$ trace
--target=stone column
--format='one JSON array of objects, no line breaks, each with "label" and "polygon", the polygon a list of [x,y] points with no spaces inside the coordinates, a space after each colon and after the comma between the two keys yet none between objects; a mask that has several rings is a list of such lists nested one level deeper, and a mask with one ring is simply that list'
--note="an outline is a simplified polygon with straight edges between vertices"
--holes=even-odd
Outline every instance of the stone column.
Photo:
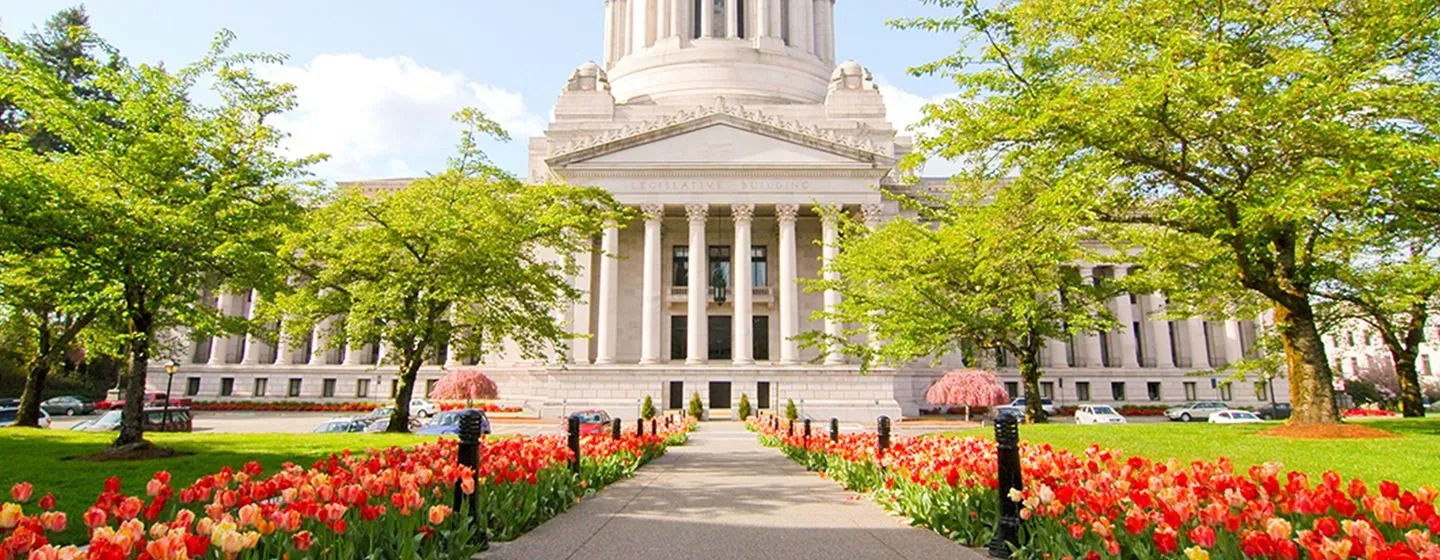
[{"label": "stone column", "polygon": [[801,12],[800,24],[803,30],[803,39],[801,43],[802,48],[807,52],[818,55],[815,50],[815,32],[816,34],[814,3],[803,0],[796,0],[792,3],[798,4]]},{"label": "stone column", "polygon": [[827,49],[826,32],[826,8],[831,5],[831,0],[812,0],[812,13],[813,51],[817,57],[823,61],[828,61],[826,54]]},{"label": "stone column", "polygon": [[[838,230],[836,220],[839,209],[833,207],[822,210],[822,277],[828,281],[839,280],[839,274],[831,270],[838,253]],[[824,312],[828,315],[824,320],[824,331],[828,339],[837,341],[842,335],[841,323],[831,315],[836,311],[840,302],[840,293],[833,289],[826,289],[823,295]],[[837,365],[845,363],[844,355],[830,350],[824,358],[825,365]]]},{"label": "stone column", "polygon": [[654,40],[655,44],[659,44],[661,40],[667,38],[672,35],[671,22],[669,11],[673,6],[672,0],[657,0],[656,9]]},{"label": "stone column", "polygon": [[757,10],[754,19],[757,23],[755,28],[752,33],[753,36],[763,38],[772,36],[772,34],[769,23],[770,22],[772,7],[778,0],[757,0]]},{"label": "stone column", "polygon": [[811,46],[811,31],[806,26],[807,15],[811,10],[812,5],[807,0],[792,0],[790,4],[789,22],[790,32],[790,46],[801,50],[809,53]]},{"label": "stone column", "polygon": [[[229,347],[229,335],[223,333],[212,337],[210,353],[207,363],[213,366],[226,364]],[[228,315],[228,308],[230,307],[231,295],[222,293],[216,295],[216,300],[215,307],[218,313],[221,317]]]},{"label": "stone column", "polygon": [[693,31],[693,25],[689,16],[691,5],[690,0],[666,0],[673,3],[671,11],[671,26],[673,31],[673,35],[680,38],[679,44],[683,44],[690,39]]},{"label": "stone column", "polygon": [[571,340],[571,360],[578,364],[590,364],[590,350],[591,340],[588,336],[590,332],[590,306],[594,298],[591,279],[592,269],[592,251],[585,251],[575,257],[579,265],[575,280],[575,287],[583,293],[580,299],[572,305],[572,330],[577,336]]},{"label": "stone column", "polygon": [[[347,366],[355,366],[362,365],[362,358],[364,343],[354,339],[346,332],[346,342],[342,359],[342,365]],[[345,330],[349,330],[347,325]]]},{"label": "stone column", "polygon": [[598,312],[596,365],[615,363],[617,326],[618,274],[618,265],[619,237],[617,224],[608,223],[602,234],[600,266],[600,282],[598,298]]},{"label": "stone column", "polygon": [[628,0],[630,12],[631,47],[630,52],[638,52],[648,47],[648,0]]},{"label": "stone column", "polygon": [[1224,336],[1223,343],[1224,357],[1227,364],[1233,364],[1243,359],[1243,349],[1240,325],[1240,321],[1233,319],[1227,319],[1224,323]]},{"label": "stone column", "polygon": [[382,340],[378,342],[378,350],[375,365],[379,366],[382,365],[392,351],[393,350],[388,342]]},{"label": "stone column", "polygon": [[701,8],[699,16],[700,26],[700,31],[699,38],[713,38],[713,10],[708,1],[701,1]]},{"label": "stone column", "polygon": [[799,309],[797,297],[796,270],[796,241],[795,224],[799,208],[797,204],[778,204],[776,208],[779,230],[779,261],[780,344],[780,364],[790,365],[799,363],[798,349],[793,338],[798,334],[799,320]]},{"label": "stone column", "polygon": [[[1120,362],[1124,368],[1136,369],[1140,368],[1136,354],[1136,337],[1141,335],[1133,329],[1134,320],[1133,311],[1129,292],[1118,295],[1114,299],[1117,321],[1121,327],[1116,331],[1119,340]],[[1114,268],[1114,279],[1119,280],[1125,277],[1128,272],[1125,268],[1118,266]]]},{"label": "stone column", "polygon": [[[868,230],[873,231],[879,228],[881,224],[884,208],[883,204],[866,204],[861,206],[862,221]],[[870,348],[875,349],[880,348],[880,337],[873,323],[867,333],[867,343]]]},{"label": "stone column", "polygon": [[1068,360],[1067,341],[1063,339],[1047,339],[1046,344],[1046,350],[1050,357],[1049,369],[1067,369],[1071,367]]},{"label": "stone column", "polygon": [[[1084,367],[1104,367],[1100,337],[1095,333],[1087,333],[1082,336],[1083,342],[1083,352],[1084,358],[1083,362],[1077,359],[1077,365]],[[1094,279],[1094,267],[1090,266],[1080,266],[1079,268],[1083,281],[1087,284],[1093,285]]]},{"label": "stone column", "polygon": [[603,52],[604,57],[603,64],[607,69],[617,58],[614,53],[616,45],[615,36],[615,18],[616,0],[605,0],[604,4],[605,10],[604,28],[605,32]]},{"label": "stone column", "polygon": [[328,336],[327,331],[331,324],[331,318],[325,318],[315,324],[311,334],[312,339],[311,350],[311,354],[308,364],[309,366],[326,365],[325,355],[328,349]]},{"label": "stone column", "polygon": [[[247,332],[245,336],[245,344],[241,361],[242,365],[259,365],[259,356],[264,346],[264,340],[259,336],[255,334]],[[253,323],[256,317],[256,309],[260,302],[260,296],[258,291],[252,290],[251,292],[250,303],[246,315],[248,321]],[[254,328],[252,324],[249,328]]]},{"label": "stone column", "polygon": [[644,218],[644,245],[643,254],[641,355],[639,364],[658,364],[661,360],[661,317],[663,298],[661,282],[662,262],[661,227],[664,211],[663,204],[646,204],[641,207]]},{"label": "stone column", "polygon": [[738,2],[743,0],[725,0],[726,34],[726,38],[738,38],[739,34],[738,31],[739,24],[738,19]]},{"label": "stone column", "polygon": [[1188,336],[1190,344],[1190,353],[1192,357],[1192,367],[1198,369],[1208,369],[1212,367],[1209,357],[1209,350],[1205,333],[1205,322],[1203,317],[1189,317],[1187,321]]},{"label": "stone column", "polygon": [[687,364],[703,364],[707,362],[708,352],[706,341],[708,288],[708,271],[706,267],[706,247],[705,227],[708,214],[708,204],[689,204],[685,207],[689,225],[688,283],[687,292]]},{"label": "stone column", "polygon": [[1164,295],[1157,293],[1145,295],[1145,300],[1148,304],[1146,312],[1147,322],[1151,333],[1152,345],[1154,352],[1156,367],[1161,368],[1174,368],[1175,364],[1172,355],[1172,343],[1168,320],[1164,318],[1165,308]]},{"label": "stone column", "polygon": [[733,270],[732,281],[734,295],[732,299],[734,308],[732,331],[732,363],[739,365],[753,364],[753,337],[752,270],[751,253],[752,237],[751,230],[754,208],[754,204],[732,204],[732,213],[734,224],[734,247],[732,251]]},{"label": "stone column", "polygon": [[293,364],[294,342],[295,337],[290,326],[290,321],[286,319],[282,319],[278,329],[278,337],[276,355],[272,365],[289,365]]}]

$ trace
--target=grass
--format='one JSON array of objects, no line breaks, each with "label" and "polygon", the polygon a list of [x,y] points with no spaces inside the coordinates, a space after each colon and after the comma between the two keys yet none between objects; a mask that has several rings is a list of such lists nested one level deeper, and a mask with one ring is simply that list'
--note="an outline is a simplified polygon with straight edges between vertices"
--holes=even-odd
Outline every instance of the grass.
[{"label": "grass", "polygon": [[[1022,440],[1080,452],[1093,444],[1153,459],[1175,458],[1184,462],[1228,457],[1241,472],[1250,466],[1273,461],[1283,463],[1287,470],[1306,472],[1314,483],[1323,472],[1333,469],[1345,479],[1360,478],[1374,487],[1381,480],[1391,480],[1406,488],[1417,488],[1423,485],[1440,487],[1440,417],[1419,419],[1379,419],[1362,421],[1366,425],[1399,434],[1400,438],[1358,440],[1302,440],[1256,435],[1276,424],[1228,425],[1164,423],[1105,426],[1054,425],[1021,425],[1020,430]],[[993,437],[993,428],[986,427],[948,433],[953,435]]]},{"label": "grass", "polygon": [[145,485],[155,472],[165,470],[172,474],[172,485],[180,489],[204,475],[214,473],[224,466],[238,469],[248,461],[259,461],[267,474],[275,472],[285,461],[307,466],[315,461],[348,448],[356,452],[395,445],[407,446],[436,438],[397,434],[148,434],[147,440],[193,454],[165,459],[98,463],[70,459],[102,451],[114,439],[114,433],[89,433],[52,430],[0,429],[0,501],[9,501],[9,487],[24,480],[34,486],[33,501],[48,492],[56,494],[57,509],[67,513],[69,520],[67,530],[51,540],[64,544],[82,544],[87,541],[82,515],[102,490],[104,480],[111,476],[119,476],[124,494],[144,496]]}]

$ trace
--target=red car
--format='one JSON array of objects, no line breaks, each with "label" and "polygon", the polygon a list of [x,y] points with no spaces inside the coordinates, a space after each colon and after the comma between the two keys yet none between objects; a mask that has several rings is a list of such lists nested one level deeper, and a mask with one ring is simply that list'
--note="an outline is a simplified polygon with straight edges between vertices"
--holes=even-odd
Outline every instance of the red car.
[{"label": "red car", "polygon": [[[147,407],[151,406],[162,407],[167,399],[166,393],[162,392],[147,392],[145,395],[145,402]],[[95,409],[100,410],[105,410],[118,409],[124,406],[124,399],[112,401],[108,400],[99,402],[95,404]],[[185,398],[178,398],[171,401],[170,405],[176,407],[188,407],[192,405],[191,399]]]},{"label": "red car", "polygon": [[[580,431],[581,435],[603,434],[609,433],[610,428],[611,418],[604,410],[583,410],[570,413],[569,418],[579,418],[580,422]],[[562,426],[562,431],[568,432],[568,417],[566,421]]]}]

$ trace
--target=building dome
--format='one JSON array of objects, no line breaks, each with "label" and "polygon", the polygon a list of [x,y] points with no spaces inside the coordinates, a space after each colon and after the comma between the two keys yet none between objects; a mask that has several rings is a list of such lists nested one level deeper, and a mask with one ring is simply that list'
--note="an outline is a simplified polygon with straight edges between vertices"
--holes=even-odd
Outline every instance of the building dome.
[{"label": "building dome", "polygon": [[617,102],[637,104],[701,104],[720,97],[742,104],[822,103],[826,98],[834,65],[833,0],[606,0],[605,70]]}]

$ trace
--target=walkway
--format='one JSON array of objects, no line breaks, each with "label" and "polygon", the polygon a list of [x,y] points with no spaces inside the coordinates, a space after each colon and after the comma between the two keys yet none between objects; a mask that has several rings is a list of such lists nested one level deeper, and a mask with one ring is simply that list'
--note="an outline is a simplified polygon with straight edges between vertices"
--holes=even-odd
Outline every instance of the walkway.
[{"label": "walkway", "polygon": [[908,526],[903,519],[890,515],[867,497],[856,495],[786,459],[778,450],[759,446],[756,436],[736,422],[708,422],[692,435],[691,441],[641,469],[636,477],[613,485],[511,543],[496,543],[480,559],[672,560],[677,558],[734,559],[782,558],[800,560],[810,559],[899,560],[941,559],[978,560],[984,557],[928,530]]}]

